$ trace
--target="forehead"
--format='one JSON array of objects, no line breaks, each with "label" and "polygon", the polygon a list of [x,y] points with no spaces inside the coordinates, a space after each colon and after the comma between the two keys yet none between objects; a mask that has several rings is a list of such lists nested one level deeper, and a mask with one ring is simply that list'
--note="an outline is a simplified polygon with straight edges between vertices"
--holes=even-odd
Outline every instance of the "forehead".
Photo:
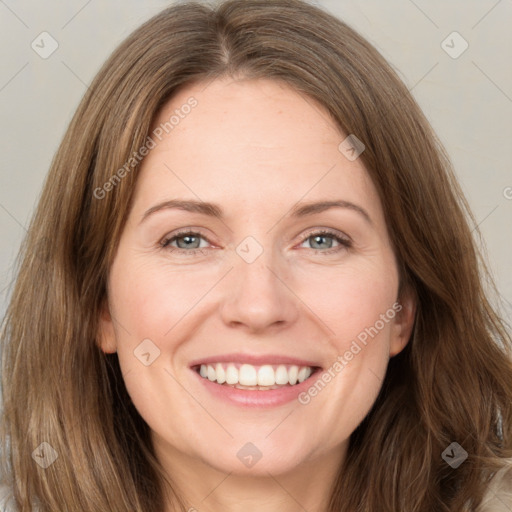
[{"label": "forehead", "polygon": [[[229,197],[256,206],[256,198],[265,203],[295,203],[303,197],[308,200],[333,198],[369,202],[378,207],[376,193],[361,160],[349,161],[339,149],[340,144],[346,137],[336,125],[323,106],[283,83],[269,80],[237,80],[226,78],[208,82],[199,82],[182,89],[164,105],[153,124],[152,133],[158,133],[160,137],[153,137],[156,145],[145,158],[142,164],[137,187],[139,196],[147,203],[151,198],[162,199],[172,196],[195,195],[205,200],[224,202]],[[185,107],[194,103],[194,108]]]},{"label": "forehead", "polygon": [[[246,152],[258,153],[260,163],[264,158],[291,157],[299,152],[306,153],[312,158],[318,158],[325,148],[320,148],[317,144],[337,146],[341,140],[342,135],[321,105],[283,83],[269,80],[236,80],[225,78],[208,83],[198,83],[181,90],[164,106],[155,122],[155,126],[164,126],[174,113],[179,112],[193,96],[198,105],[174,127],[169,134],[168,141],[186,145],[187,150],[192,145],[201,150],[211,150],[228,155],[241,148]],[[307,141],[310,148],[305,148],[301,145]]]}]

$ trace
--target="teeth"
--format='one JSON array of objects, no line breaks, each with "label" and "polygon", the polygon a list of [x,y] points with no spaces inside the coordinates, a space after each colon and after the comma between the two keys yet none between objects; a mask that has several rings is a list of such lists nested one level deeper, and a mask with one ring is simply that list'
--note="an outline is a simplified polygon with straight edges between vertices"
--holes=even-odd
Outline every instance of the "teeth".
[{"label": "teeth", "polygon": [[226,384],[241,389],[250,389],[255,390],[262,389],[273,389],[287,385],[294,385],[302,382],[308,378],[312,373],[312,367],[299,367],[295,365],[288,366],[282,365],[275,366],[269,365],[263,365],[259,367],[248,364],[237,365],[234,363],[215,363],[217,364],[200,365],[199,373],[202,377],[219,384]]},{"label": "teeth", "polygon": [[289,371],[288,373],[289,377],[289,382],[291,385],[295,385],[297,381],[298,372],[299,370],[297,366],[292,366]]},{"label": "teeth", "polygon": [[289,383],[288,372],[285,366],[283,365],[279,365],[275,373],[275,383],[280,385],[284,385]]},{"label": "teeth", "polygon": [[253,386],[257,385],[258,380],[257,376],[257,372],[254,366],[246,364],[243,364],[239,370],[239,384],[246,386]]},{"label": "teeth", "polygon": [[239,374],[238,370],[233,364],[229,364],[226,371],[226,383],[231,385],[238,384],[239,382]]},{"label": "teeth", "polygon": [[257,381],[258,385],[263,386],[270,386],[275,385],[275,374],[271,365],[265,365],[260,367],[257,373]]},{"label": "teeth", "polygon": [[224,370],[224,369],[220,363],[217,363],[216,367],[215,368],[216,381],[220,384],[224,383],[226,380],[226,374]]},{"label": "teeth", "polygon": [[307,372],[308,372],[308,368],[307,367],[303,367],[298,371],[298,375],[297,379],[299,383],[303,382],[309,375]]}]

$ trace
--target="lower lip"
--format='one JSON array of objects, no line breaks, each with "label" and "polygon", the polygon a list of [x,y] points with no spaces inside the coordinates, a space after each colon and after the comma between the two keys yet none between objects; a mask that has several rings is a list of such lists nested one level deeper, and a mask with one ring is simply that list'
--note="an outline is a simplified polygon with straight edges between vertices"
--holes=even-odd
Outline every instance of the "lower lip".
[{"label": "lower lip", "polygon": [[273,407],[282,405],[298,399],[298,395],[308,389],[313,381],[312,378],[315,377],[320,370],[314,371],[310,377],[301,383],[291,386],[286,386],[271,390],[244,390],[225,385],[218,384],[200,376],[198,372],[192,369],[197,378],[202,382],[206,390],[215,396],[223,400],[242,407]]}]

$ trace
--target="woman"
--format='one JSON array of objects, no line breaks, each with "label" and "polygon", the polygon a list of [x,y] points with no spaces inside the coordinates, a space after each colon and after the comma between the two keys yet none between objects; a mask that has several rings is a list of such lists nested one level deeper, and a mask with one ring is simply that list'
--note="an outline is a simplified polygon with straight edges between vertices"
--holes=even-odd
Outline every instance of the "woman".
[{"label": "woman", "polygon": [[300,0],[230,0],[214,8],[191,2],[166,9],[133,33],[105,63],[77,111],[54,160],[22,252],[20,270],[3,328],[3,422],[5,493],[14,510],[151,511],[197,510],[424,511],[498,510],[510,500],[512,441],[511,339],[482,289],[485,270],[475,249],[469,225],[473,221],[445,153],[406,87],[372,46],[341,21]]}]

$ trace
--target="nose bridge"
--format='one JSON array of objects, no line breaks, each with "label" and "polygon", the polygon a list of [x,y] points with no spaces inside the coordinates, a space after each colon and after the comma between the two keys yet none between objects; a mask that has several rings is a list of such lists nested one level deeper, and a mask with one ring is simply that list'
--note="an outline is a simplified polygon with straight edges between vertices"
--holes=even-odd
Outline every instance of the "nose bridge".
[{"label": "nose bridge", "polygon": [[[270,246],[265,246],[255,238],[250,236],[241,241],[236,248],[236,253],[234,257],[234,267],[226,286],[226,293],[223,308],[223,316],[226,323],[245,324],[249,329],[260,330],[272,325],[292,322],[297,316],[297,305],[294,296],[283,282],[286,278],[287,272],[282,263],[279,253]],[[267,244],[270,243],[271,237],[267,237]]]}]

